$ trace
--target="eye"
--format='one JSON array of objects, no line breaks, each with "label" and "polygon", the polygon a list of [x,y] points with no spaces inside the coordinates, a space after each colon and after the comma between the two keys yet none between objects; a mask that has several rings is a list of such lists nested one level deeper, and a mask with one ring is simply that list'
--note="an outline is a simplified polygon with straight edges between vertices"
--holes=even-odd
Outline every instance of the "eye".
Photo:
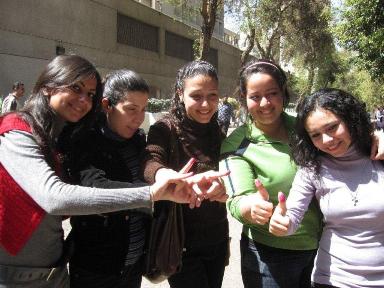
[{"label": "eye", "polygon": [[258,95],[254,95],[248,98],[256,102],[260,102],[260,101],[262,97]]},{"label": "eye", "polygon": [[81,93],[81,88],[76,84],[74,84],[70,86],[70,89],[76,93],[79,94]]},{"label": "eye", "polygon": [[272,91],[274,92],[271,92],[266,96],[270,97],[274,97],[278,96],[278,92],[276,91]]},{"label": "eye", "polygon": [[209,97],[210,100],[214,100],[218,99],[218,95],[216,94],[213,94],[209,95]]},{"label": "eye", "polygon": [[92,99],[96,97],[96,94],[91,92],[89,94],[88,92],[88,96],[91,100]]},{"label": "eye", "polygon": [[201,96],[199,95],[191,95],[190,97],[195,101],[200,101],[201,100]]},{"label": "eye", "polygon": [[310,138],[313,139],[317,139],[320,135],[320,133],[313,133],[315,134],[310,134]]},{"label": "eye", "polygon": [[337,124],[334,124],[329,127],[328,127],[327,131],[332,132],[336,130],[339,124],[340,123],[335,123]]}]

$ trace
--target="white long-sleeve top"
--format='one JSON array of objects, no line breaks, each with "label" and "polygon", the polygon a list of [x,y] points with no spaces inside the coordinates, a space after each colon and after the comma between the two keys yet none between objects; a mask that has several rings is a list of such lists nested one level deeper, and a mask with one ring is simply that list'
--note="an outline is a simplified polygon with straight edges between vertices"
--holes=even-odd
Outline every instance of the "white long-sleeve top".
[{"label": "white long-sleeve top", "polygon": [[[322,157],[320,175],[318,176],[306,169],[299,169],[291,188],[287,202],[287,214],[291,222],[289,234],[293,233],[297,228],[312,198],[316,197],[324,217],[324,225],[312,276],[312,280],[316,283],[332,285],[340,288],[349,287],[384,287],[384,165],[379,161],[372,161],[367,157],[358,154],[352,146],[344,156],[339,158],[327,157]],[[355,206],[354,197],[357,201]]]}]

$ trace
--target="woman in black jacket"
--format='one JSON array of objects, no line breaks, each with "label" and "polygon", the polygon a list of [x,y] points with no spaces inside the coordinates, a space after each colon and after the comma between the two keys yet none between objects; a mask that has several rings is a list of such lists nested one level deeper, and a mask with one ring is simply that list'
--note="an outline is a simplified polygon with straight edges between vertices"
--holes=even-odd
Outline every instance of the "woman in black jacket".
[{"label": "woman in black jacket", "polygon": [[[98,119],[97,123],[81,141],[75,142],[74,149],[75,153],[71,167],[71,175],[75,182],[83,186],[106,188],[137,187],[148,185],[139,179],[139,166],[145,145],[145,135],[139,128],[144,119],[149,93],[149,87],[143,78],[133,71],[127,70],[119,70],[111,73],[105,78],[102,106],[104,112]],[[71,236],[74,242],[74,252],[70,261],[71,287],[140,287],[142,275],[142,261],[146,230],[146,213],[151,211],[126,210],[118,212],[104,214],[77,216],[71,218],[72,231]]]}]

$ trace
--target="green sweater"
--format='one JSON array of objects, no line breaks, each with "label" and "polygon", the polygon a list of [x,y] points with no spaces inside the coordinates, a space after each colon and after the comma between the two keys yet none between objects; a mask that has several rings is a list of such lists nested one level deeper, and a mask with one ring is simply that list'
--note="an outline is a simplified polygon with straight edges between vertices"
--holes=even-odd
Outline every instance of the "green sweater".
[{"label": "green sweater", "polygon": [[[243,224],[243,233],[255,241],[264,245],[277,248],[293,250],[310,250],[318,248],[318,241],[321,231],[321,215],[315,200],[311,203],[307,212],[299,228],[295,234],[287,237],[277,237],[268,232],[269,224],[263,225],[251,224],[241,216],[239,203],[242,197],[256,192],[254,181],[257,177],[263,184],[269,193],[271,201],[275,207],[278,204],[277,195],[281,190],[287,197],[297,169],[290,156],[291,150],[289,145],[273,139],[265,135],[252,123],[247,123],[232,132],[230,136],[223,141],[221,148],[221,153],[220,170],[230,170],[231,174],[225,178],[225,185],[230,198],[227,203],[230,213]],[[293,133],[293,128],[296,118],[283,112],[284,121],[289,133]]]}]

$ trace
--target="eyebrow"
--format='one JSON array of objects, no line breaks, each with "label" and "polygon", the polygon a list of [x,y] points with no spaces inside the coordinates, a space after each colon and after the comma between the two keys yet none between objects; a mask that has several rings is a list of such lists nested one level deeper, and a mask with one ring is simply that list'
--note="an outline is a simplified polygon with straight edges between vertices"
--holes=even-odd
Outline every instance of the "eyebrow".
[{"label": "eyebrow", "polygon": [[313,133],[318,132],[322,129],[327,128],[330,126],[337,124],[341,123],[340,122],[339,120],[335,120],[331,122],[325,124],[324,126],[320,127],[320,129],[308,131],[307,129],[307,133]]},{"label": "eyebrow", "polygon": [[[77,82],[80,83],[85,89],[85,84],[81,81]],[[95,91],[97,90],[93,88],[88,91]]]}]

